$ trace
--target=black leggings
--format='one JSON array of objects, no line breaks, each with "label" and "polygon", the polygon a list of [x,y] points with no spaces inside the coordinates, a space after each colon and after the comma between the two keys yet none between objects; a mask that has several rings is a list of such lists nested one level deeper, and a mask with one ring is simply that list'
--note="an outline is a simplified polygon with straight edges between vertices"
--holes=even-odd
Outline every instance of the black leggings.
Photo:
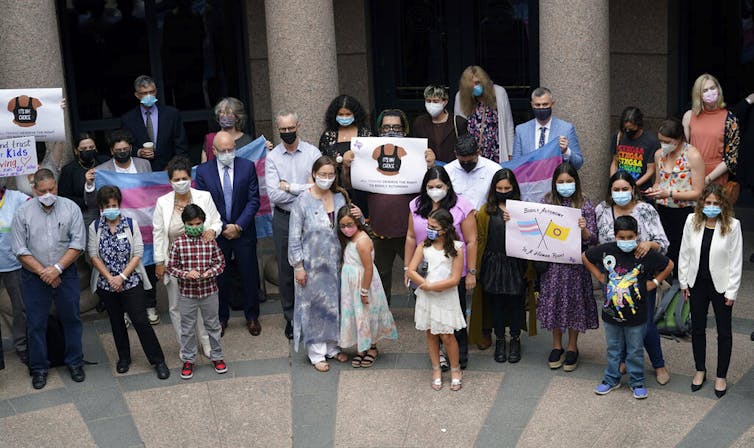
[{"label": "black leggings", "polygon": [[732,351],[732,330],[731,326],[732,314],[732,306],[725,305],[725,296],[715,291],[712,280],[697,279],[694,287],[690,289],[690,303],[692,323],[692,345],[696,371],[706,371],[705,359],[706,355],[706,329],[708,308],[711,301],[715,316],[718,340],[717,378],[726,378]]},{"label": "black leggings", "polygon": [[488,308],[491,312],[496,338],[501,339],[505,337],[506,322],[510,328],[510,336],[513,338],[519,337],[521,332],[521,323],[524,310],[524,304],[522,295],[491,294],[485,293],[483,298],[488,304]]}]

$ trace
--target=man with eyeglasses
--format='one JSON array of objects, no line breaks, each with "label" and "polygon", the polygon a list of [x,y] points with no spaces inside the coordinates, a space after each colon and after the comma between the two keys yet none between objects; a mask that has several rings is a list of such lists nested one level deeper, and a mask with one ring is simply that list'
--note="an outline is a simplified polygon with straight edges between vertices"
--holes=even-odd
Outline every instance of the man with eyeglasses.
[{"label": "man with eyeglasses", "polygon": [[299,117],[295,112],[286,110],[278,114],[276,118],[277,129],[282,142],[273,148],[267,155],[265,163],[265,177],[268,195],[273,207],[273,240],[278,266],[279,293],[284,316],[286,320],[285,335],[288,339],[293,339],[293,329],[292,324],[294,305],[294,271],[288,262],[288,238],[291,207],[300,194],[308,189],[312,184],[311,172],[314,162],[322,155],[318,148],[300,139],[297,133],[300,129]]}]

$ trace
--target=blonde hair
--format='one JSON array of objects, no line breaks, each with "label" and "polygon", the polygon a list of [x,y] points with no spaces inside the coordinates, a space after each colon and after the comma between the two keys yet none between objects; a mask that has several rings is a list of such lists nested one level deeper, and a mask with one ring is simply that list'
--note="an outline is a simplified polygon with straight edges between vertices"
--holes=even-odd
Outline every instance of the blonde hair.
[{"label": "blonde hair", "polygon": [[215,117],[219,122],[220,113],[232,113],[237,119],[235,128],[240,131],[244,130],[247,120],[247,116],[243,102],[233,97],[225,97],[217,103],[214,109]]},{"label": "blonde hair", "polygon": [[720,206],[721,212],[717,220],[720,224],[721,235],[725,235],[731,230],[731,226],[734,215],[733,207],[728,198],[723,187],[720,184],[712,183],[706,186],[696,204],[694,213],[693,222],[694,229],[699,232],[702,228],[702,226],[706,221],[706,217],[703,213],[704,203],[708,196],[714,194],[720,202]]},{"label": "blonde hair", "polygon": [[466,68],[462,73],[459,83],[459,99],[461,112],[468,117],[474,111],[476,104],[476,100],[472,93],[474,85],[473,78],[475,76],[479,79],[480,83],[483,87],[483,94],[477,99],[489,107],[496,109],[497,105],[495,95],[494,84],[485,70],[479,66],[473,65]]},{"label": "blonde hair", "polygon": [[718,80],[714,76],[707,73],[704,73],[697,78],[693,85],[691,93],[692,95],[692,110],[695,115],[699,115],[703,109],[702,92],[704,84],[707,80],[712,80],[717,88],[719,94],[716,106],[719,110],[726,107],[724,100],[722,88]]}]

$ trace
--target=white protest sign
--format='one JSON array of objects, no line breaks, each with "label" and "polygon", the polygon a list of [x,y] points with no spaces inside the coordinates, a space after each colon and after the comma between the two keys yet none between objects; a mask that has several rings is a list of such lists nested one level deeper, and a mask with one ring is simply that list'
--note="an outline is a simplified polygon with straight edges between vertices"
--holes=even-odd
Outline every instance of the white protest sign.
[{"label": "white protest sign", "polygon": [[581,216],[581,209],[537,203],[508,200],[505,205],[511,219],[506,222],[506,250],[507,256],[538,261],[572,264],[581,264],[581,230],[578,225],[578,221]]},{"label": "white protest sign", "polygon": [[351,183],[353,188],[364,191],[391,195],[410,194],[420,192],[421,183],[426,172],[425,152],[427,148],[427,139],[419,138],[373,137],[356,137],[351,140],[351,149],[354,153],[354,159],[351,166]]},{"label": "white protest sign", "polygon": [[2,112],[0,116],[0,138],[9,138],[33,136],[38,141],[66,141],[64,112],[61,106],[62,98],[62,88],[50,88],[36,89],[30,88],[28,89],[0,89],[0,105]]},{"label": "white protest sign", "polygon": [[17,138],[0,140],[0,178],[36,173],[38,168],[38,164],[34,137]]}]

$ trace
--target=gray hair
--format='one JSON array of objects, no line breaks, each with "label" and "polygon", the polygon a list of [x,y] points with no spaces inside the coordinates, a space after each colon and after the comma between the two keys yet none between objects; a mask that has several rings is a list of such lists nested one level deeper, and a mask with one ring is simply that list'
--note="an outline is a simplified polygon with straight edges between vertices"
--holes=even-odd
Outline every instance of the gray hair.
[{"label": "gray hair", "polygon": [[38,171],[34,173],[33,180],[34,186],[41,182],[47,180],[52,179],[54,182],[55,178],[53,173],[50,169],[44,168],[38,169]]},{"label": "gray hair", "polygon": [[139,88],[147,87],[151,85],[152,86],[156,85],[156,84],[153,78],[147,75],[140,75],[135,79],[134,84],[134,91],[138,91]]},{"label": "gray hair", "polygon": [[428,85],[424,90],[423,94],[425,99],[432,98],[439,98],[442,100],[448,100],[448,93],[446,88],[442,86],[438,85]]},{"label": "gray hair", "polygon": [[236,129],[241,130],[245,128],[247,120],[247,116],[244,103],[238,99],[233,97],[225,97],[217,103],[214,109],[215,118],[219,121],[220,112],[229,112],[236,116],[237,120],[236,125]]},{"label": "gray hair", "polygon": [[541,97],[545,95],[549,95],[551,100],[555,99],[552,93],[552,92],[549,88],[545,87],[538,87],[532,92],[531,97],[532,100],[537,97]]},{"label": "gray hair", "polygon": [[279,121],[280,118],[288,116],[293,116],[294,119],[297,125],[299,122],[299,117],[297,113],[294,111],[285,109],[281,111],[276,115],[276,126]]}]

